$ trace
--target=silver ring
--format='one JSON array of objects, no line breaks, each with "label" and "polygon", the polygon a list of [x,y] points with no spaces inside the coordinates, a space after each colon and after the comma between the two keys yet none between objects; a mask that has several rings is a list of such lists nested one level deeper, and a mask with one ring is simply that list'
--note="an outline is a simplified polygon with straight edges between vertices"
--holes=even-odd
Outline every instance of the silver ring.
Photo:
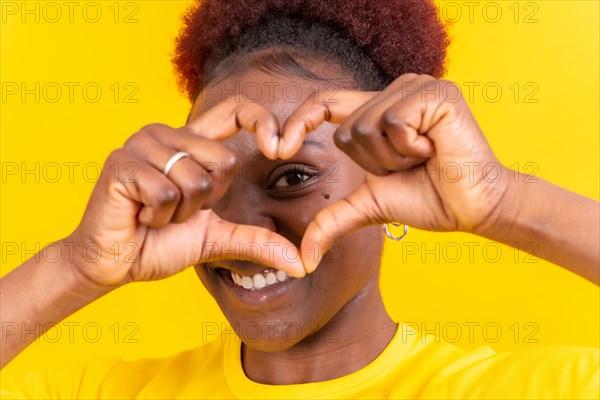
[{"label": "silver ring", "polygon": [[[383,224],[383,228],[385,233],[387,237],[395,241],[401,241],[407,235],[408,231],[408,225],[404,225],[403,233],[402,235],[397,237],[392,234],[389,230],[387,224]],[[391,225],[396,226],[396,227],[402,225],[399,223],[395,222],[391,222]]]},{"label": "silver ring", "polygon": [[189,157],[189,154],[185,152],[177,152],[168,160],[164,168],[163,173],[167,177],[170,171],[177,161],[178,161],[183,158],[188,157]]}]

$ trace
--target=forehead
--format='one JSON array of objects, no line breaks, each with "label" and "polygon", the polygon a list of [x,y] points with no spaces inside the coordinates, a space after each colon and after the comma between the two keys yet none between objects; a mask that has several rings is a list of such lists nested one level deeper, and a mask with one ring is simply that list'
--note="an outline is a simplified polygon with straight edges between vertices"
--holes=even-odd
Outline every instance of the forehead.
[{"label": "forehead", "polygon": [[[242,103],[247,101],[258,104],[273,113],[279,122],[279,126],[282,128],[289,115],[305,101],[311,98],[315,98],[316,94],[319,90],[331,89],[332,85],[328,83],[308,80],[295,76],[269,74],[255,69],[251,69],[245,72],[232,75],[220,81],[207,85],[198,96],[189,117],[190,120],[198,116],[226,100],[232,100]],[[256,152],[256,142],[252,133],[241,129],[240,133],[229,138],[224,142],[238,150],[247,149]],[[335,126],[326,122],[307,136],[307,140],[321,143],[325,147],[333,146],[332,134]]]},{"label": "forehead", "polygon": [[331,85],[323,82],[312,81],[294,76],[268,74],[258,70],[252,69],[245,72],[232,75],[224,79],[207,85],[198,96],[190,114],[190,119],[225,101],[233,99],[237,102],[247,101],[259,104],[276,115],[282,122],[303,102],[320,90],[331,88]]}]

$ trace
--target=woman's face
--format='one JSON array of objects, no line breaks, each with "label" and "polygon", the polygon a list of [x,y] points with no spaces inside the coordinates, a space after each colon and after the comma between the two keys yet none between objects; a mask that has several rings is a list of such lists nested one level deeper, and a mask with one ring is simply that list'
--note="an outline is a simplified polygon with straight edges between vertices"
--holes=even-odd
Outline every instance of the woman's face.
[{"label": "woman's face", "polygon": [[[334,316],[352,318],[352,310],[378,289],[378,276],[383,239],[380,227],[368,227],[337,241],[314,272],[301,279],[288,278],[280,282],[276,272],[262,265],[244,261],[226,260],[196,266],[196,272],[219,306],[235,331],[246,344],[256,349],[266,351],[284,350],[306,338],[329,322]],[[271,161],[264,157],[258,148],[253,134],[245,130],[223,142],[237,154],[236,174],[227,193],[212,209],[223,219],[240,224],[260,226],[277,232],[299,248],[305,230],[312,219],[321,209],[353,192],[365,177],[365,172],[334,145],[332,137],[336,126],[326,123],[307,136],[301,149],[292,159]],[[294,77],[276,77],[253,69],[211,87],[199,96],[189,118],[194,118],[226,98],[242,93],[272,112],[279,119],[281,127],[288,116],[307,98],[314,95],[317,83]],[[269,248],[291,258],[298,257],[297,249],[283,247],[273,243]],[[238,247],[226,250],[251,253],[257,249],[250,244],[240,243]]]}]

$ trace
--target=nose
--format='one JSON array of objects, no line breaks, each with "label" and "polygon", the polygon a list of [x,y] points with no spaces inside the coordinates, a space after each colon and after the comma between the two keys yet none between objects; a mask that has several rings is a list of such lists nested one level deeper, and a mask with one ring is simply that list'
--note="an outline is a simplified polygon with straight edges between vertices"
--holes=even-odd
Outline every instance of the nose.
[{"label": "nose", "polygon": [[262,227],[270,230],[276,232],[277,228],[274,220],[268,209],[268,202],[264,195],[252,185],[244,184],[236,184],[234,183],[219,203],[213,207],[213,211],[221,218],[232,223]]},{"label": "nose", "polygon": [[[253,188],[252,185],[246,185],[234,183],[222,199],[213,207],[213,211],[221,218],[230,222],[237,224],[249,225],[262,227],[272,231],[277,232],[277,226],[272,215],[270,215],[268,208],[267,200],[257,188]],[[250,276],[260,272],[266,268],[264,265],[260,265],[255,262],[236,259],[228,259],[213,263],[207,264],[213,268],[219,267],[234,271],[240,274]],[[245,244],[239,244],[244,248]]]}]

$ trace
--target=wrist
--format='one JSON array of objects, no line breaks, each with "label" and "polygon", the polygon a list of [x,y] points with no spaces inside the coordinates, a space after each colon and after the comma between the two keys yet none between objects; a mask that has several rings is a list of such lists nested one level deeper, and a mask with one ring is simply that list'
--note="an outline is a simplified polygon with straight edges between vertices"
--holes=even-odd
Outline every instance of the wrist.
[{"label": "wrist", "polygon": [[99,298],[122,285],[105,285],[97,282],[84,272],[86,268],[90,267],[91,261],[86,259],[85,254],[81,242],[70,236],[55,243],[62,255],[58,267],[66,288],[72,293],[80,297],[84,300],[91,302]]},{"label": "wrist", "polygon": [[523,183],[527,176],[505,167],[502,171],[499,181],[491,184],[497,185],[496,194],[497,199],[488,215],[483,222],[473,229],[471,233],[491,239],[502,242],[504,237],[509,237],[510,233],[517,223],[522,204],[521,203],[523,189]]}]

